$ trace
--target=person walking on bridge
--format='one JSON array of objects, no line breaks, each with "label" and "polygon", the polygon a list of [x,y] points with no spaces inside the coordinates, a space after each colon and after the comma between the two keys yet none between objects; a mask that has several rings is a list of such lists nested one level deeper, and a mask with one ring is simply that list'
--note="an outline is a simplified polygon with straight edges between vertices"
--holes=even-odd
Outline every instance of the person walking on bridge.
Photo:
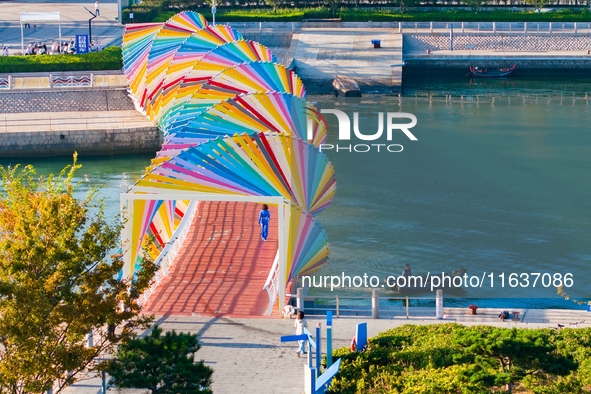
[{"label": "person walking on bridge", "polygon": [[258,223],[261,227],[261,238],[263,241],[267,241],[268,233],[268,228],[269,222],[271,218],[270,214],[268,210],[268,206],[265,204],[263,204],[262,209],[259,214]]},{"label": "person walking on bridge", "polygon": [[95,0],[95,14],[96,16],[100,16],[99,4],[99,0]]}]

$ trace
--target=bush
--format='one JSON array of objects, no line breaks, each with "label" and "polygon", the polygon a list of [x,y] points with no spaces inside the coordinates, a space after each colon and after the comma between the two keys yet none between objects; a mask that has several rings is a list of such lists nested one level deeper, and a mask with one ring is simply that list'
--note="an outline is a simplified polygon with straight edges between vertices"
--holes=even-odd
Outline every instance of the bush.
[{"label": "bush", "polygon": [[[378,21],[410,21],[475,22],[485,22],[489,21],[504,22],[591,22],[591,12],[571,9],[567,9],[551,13],[537,13],[525,11],[507,11],[501,10],[474,12],[459,9],[444,11],[424,11],[420,8],[408,9],[401,15],[397,7],[395,8],[342,8],[336,12],[336,17],[344,21],[355,22]],[[285,8],[274,11],[270,8],[246,9],[238,9],[218,8],[216,19],[219,23],[229,22],[280,21],[300,21],[307,19],[334,18],[329,8],[320,7],[318,8]],[[135,15],[138,8],[134,8],[134,21],[139,23],[141,18],[154,14],[151,19],[140,21],[165,22],[178,11],[171,11],[157,12],[151,8],[148,15],[141,14]],[[206,19],[211,21],[212,17],[210,8],[206,7],[194,10],[203,14]]]},{"label": "bush", "polygon": [[120,47],[109,47],[100,52],[92,52],[87,54],[75,55],[70,54],[52,55],[7,56],[0,57],[0,73],[39,72],[83,71],[104,70],[118,70],[122,69],[122,52]]},{"label": "bush", "polygon": [[405,325],[387,331],[369,339],[365,352],[351,352],[347,347],[333,351],[333,359],[341,358],[341,369],[333,380],[328,392],[342,394],[389,393],[413,394],[454,393],[494,393],[513,388],[515,392],[541,394],[586,393],[591,381],[589,377],[591,368],[591,329],[563,329],[558,331],[547,329],[516,329],[481,326],[468,327],[455,324]]}]

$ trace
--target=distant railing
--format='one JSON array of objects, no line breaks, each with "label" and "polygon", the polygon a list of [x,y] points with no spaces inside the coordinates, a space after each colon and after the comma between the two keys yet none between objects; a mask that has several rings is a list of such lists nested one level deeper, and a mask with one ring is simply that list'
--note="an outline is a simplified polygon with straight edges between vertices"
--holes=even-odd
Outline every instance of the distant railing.
[{"label": "distant railing", "polygon": [[66,76],[60,75],[52,75],[51,73],[49,77],[50,81],[50,87],[92,87],[94,78],[93,74],[87,75],[70,75]]},{"label": "distant railing", "polygon": [[156,274],[155,279],[150,288],[147,290],[139,297],[138,302],[141,306],[148,302],[150,297],[168,274],[175,261],[176,258],[181,250],[183,250],[183,245],[190,229],[194,218],[198,210],[199,201],[192,201],[188,207],[186,212],[181,222],[173,234],[170,240],[157,258],[155,262],[159,267],[158,271]]},{"label": "distant railing", "polygon": [[11,89],[11,76],[7,76],[9,77],[0,77],[0,89]]},{"label": "distant railing", "polygon": [[14,75],[8,75],[0,76],[0,89],[18,90],[33,89],[69,88],[86,87],[95,87],[95,76],[92,74],[65,74],[33,75],[20,74]]},{"label": "distant railing", "polygon": [[[327,311],[332,311],[336,317],[345,316],[369,316],[374,318],[378,318],[380,314],[404,315],[408,318],[410,315],[410,300],[416,300],[433,301],[433,307],[420,308],[435,311],[435,295],[428,297],[414,297],[396,295],[390,296],[379,296],[376,290],[371,295],[365,296],[358,296],[326,295],[314,296],[298,294],[287,294],[287,297],[292,297],[297,300],[298,296],[300,297],[298,304],[300,309],[305,311],[306,315],[325,315]],[[386,307],[380,304],[380,300],[388,302],[399,300],[403,306],[399,307]],[[303,305],[307,301],[314,301],[313,307]],[[317,300],[329,301],[324,304],[318,305]]]},{"label": "distant railing", "polygon": [[[453,26],[454,32],[465,33],[555,33],[591,35],[591,23],[585,22],[394,22],[344,22],[340,21],[330,22],[312,21],[313,25],[319,27],[364,28],[385,28],[396,29],[400,32],[420,32],[439,33],[448,32]],[[229,22],[228,24],[246,33],[290,33],[300,30],[308,24],[300,22]]]},{"label": "distant railing", "polygon": [[264,286],[263,289],[267,291],[269,299],[269,307],[266,315],[271,315],[276,300],[279,294],[279,270],[279,252],[278,250],[275,259]]},{"label": "distant railing", "polygon": [[449,33],[452,28],[455,33],[475,33],[496,34],[505,33],[523,34],[540,33],[547,34],[551,33],[556,34],[572,34],[591,35],[591,23],[585,22],[401,22],[397,25],[400,32],[407,33]]}]

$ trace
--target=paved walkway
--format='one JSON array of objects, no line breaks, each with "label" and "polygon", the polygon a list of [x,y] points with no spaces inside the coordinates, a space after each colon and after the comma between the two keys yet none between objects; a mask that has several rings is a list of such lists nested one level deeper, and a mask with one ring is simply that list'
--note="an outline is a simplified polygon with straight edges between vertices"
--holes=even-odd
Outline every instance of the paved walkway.
[{"label": "paved walkway", "polygon": [[[367,89],[373,88],[400,90],[402,81],[402,35],[391,29],[367,29],[304,28],[297,34],[293,34],[297,44],[294,55],[298,75],[305,80],[318,81],[332,81],[336,75],[346,76],[352,78]],[[374,48],[371,40],[381,40],[381,49]]]},{"label": "paved walkway", "polygon": [[51,73],[46,72],[30,73],[24,73],[20,74],[16,73],[4,74],[0,74],[0,79],[8,78],[10,75],[12,80],[10,89],[6,89],[0,90],[0,93],[26,89],[44,90],[51,89],[55,92],[66,89],[71,89],[90,90],[91,87],[76,86],[73,82],[69,82],[74,86],[57,87],[59,86],[50,87],[50,75],[62,78],[66,78],[66,81],[81,77],[85,78],[92,79],[92,87],[97,88],[127,88],[128,82],[124,74],[117,70],[114,70],[108,74],[109,71],[99,71],[100,74],[90,71],[55,72]]},{"label": "paved walkway", "polygon": [[[8,1],[2,1],[0,7],[0,46],[8,45],[10,54],[21,54],[21,39],[20,16],[22,12],[60,12],[62,35],[63,40],[73,40],[76,34],[89,34],[88,21],[92,16],[84,7],[94,12],[94,1],[66,0],[53,1],[49,0],[40,1],[36,0],[20,0],[16,2]],[[120,45],[123,27],[117,19],[117,0],[100,0],[100,11],[101,15],[92,21],[92,39],[99,39],[103,47],[114,45]],[[32,42],[44,42],[49,45],[59,36],[57,23],[37,24],[35,29],[23,29],[25,47]],[[124,1],[124,5],[128,4]]]},{"label": "paved walkway", "polygon": [[263,242],[260,237],[260,228],[257,222],[261,204],[229,202],[201,202],[198,215],[193,223],[180,255],[176,258],[169,274],[151,297],[144,310],[150,314],[163,315],[257,317],[264,316],[270,304],[267,293],[263,288],[275,258],[278,247],[277,238],[277,209],[270,206],[271,218],[268,242]]},{"label": "paved walkway", "polygon": [[[157,323],[167,330],[198,333],[202,347],[197,354],[198,359],[203,359],[214,371],[213,393],[250,394],[254,393],[285,394],[301,394],[303,389],[303,366],[306,360],[295,355],[296,344],[279,343],[280,336],[294,333],[293,320],[272,318],[253,319],[218,317],[174,316],[157,319]],[[532,328],[557,327],[557,324],[563,324],[567,327],[575,327],[572,323],[586,321],[577,327],[591,327],[591,315],[583,311],[549,310],[525,310],[523,321],[499,321],[498,316],[500,309],[479,309],[480,314],[476,316],[469,316],[464,308],[443,309],[448,319],[435,320],[433,308],[411,308],[411,317],[407,320],[402,310],[392,318],[378,320],[345,317],[335,318],[333,322],[333,348],[348,347],[351,339],[355,334],[356,323],[368,322],[368,336],[373,336],[388,329],[408,323],[421,324],[460,322],[467,325],[484,324],[502,327],[519,327]],[[100,379],[91,379],[72,386],[65,392],[80,394],[94,394],[100,392]],[[325,336],[324,320],[313,317],[307,319],[311,330],[320,322]],[[126,394],[138,393],[138,390],[122,390]]]}]

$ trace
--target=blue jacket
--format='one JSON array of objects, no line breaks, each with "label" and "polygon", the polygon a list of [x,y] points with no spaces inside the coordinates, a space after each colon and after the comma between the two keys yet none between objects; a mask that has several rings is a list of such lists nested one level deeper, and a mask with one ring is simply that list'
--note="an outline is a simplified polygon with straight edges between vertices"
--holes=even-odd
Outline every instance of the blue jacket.
[{"label": "blue jacket", "polygon": [[259,216],[258,223],[261,224],[262,222],[267,223],[270,221],[271,215],[270,217],[270,212],[267,210],[261,210],[259,214]]}]

